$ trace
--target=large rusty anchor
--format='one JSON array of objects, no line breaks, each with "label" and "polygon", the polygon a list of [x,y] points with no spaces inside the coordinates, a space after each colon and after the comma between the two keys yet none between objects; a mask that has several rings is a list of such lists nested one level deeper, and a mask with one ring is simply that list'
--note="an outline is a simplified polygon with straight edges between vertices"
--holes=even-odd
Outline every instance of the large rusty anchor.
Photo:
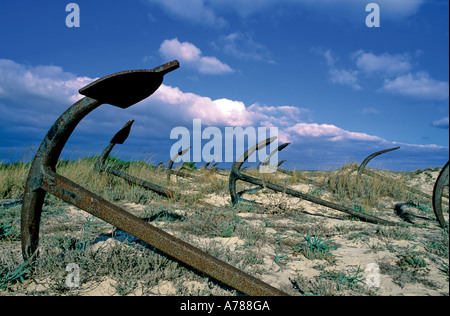
[{"label": "large rusty anchor", "polygon": [[27,181],[23,200],[21,222],[22,253],[25,260],[30,258],[36,253],[38,246],[41,214],[46,192],[52,194],[66,202],[79,208],[146,242],[169,256],[178,260],[241,292],[249,295],[266,296],[286,295],[285,293],[267,284],[173,236],[135,216],[66,178],[56,173],[56,165],[63,148],[75,128],[84,117],[102,104],[107,103],[124,109],[148,97],[156,91],[162,83],[164,75],[178,68],[180,63],[174,61],[151,70],[128,71],[115,74],[102,78],[78,91],[85,97],[74,104],[60,116],[50,129],[39,148],[33,160]]},{"label": "large rusty anchor", "polygon": [[405,225],[402,223],[396,223],[389,221],[367,214],[330,202],[321,199],[310,195],[306,194],[258,179],[242,173],[241,168],[243,164],[255,151],[260,150],[274,141],[277,137],[271,137],[255,145],[245,152],[238,160],[233,163],[230,174],[229,183],[229,187],[232,205],[238,204],[239,200],[236,190],[236,181],[239,180],[270,189],[277,192],[285,193],[298,198],[340,211],[359,218],[364,221],[372,223],[388,225],[388,226]]}]

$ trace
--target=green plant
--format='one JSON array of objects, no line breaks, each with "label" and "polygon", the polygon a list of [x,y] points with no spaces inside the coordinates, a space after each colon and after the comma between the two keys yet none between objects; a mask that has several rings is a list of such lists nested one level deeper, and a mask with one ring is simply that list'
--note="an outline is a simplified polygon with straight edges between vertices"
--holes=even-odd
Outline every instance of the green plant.
[{"label": "green plant", "polygon": [[447,278],[447,283],[449,280],[449,264],[448,264],[444,262],[443,264],[442,262],[442,271]]},{"label": "green plant", "polygon": [[9,235],[10,235],[15,231],[12,228],[12,223],[6,224],[4,224],[0,223],[0,240],[4,238]]},{"label": "green plant", "polygon": [[329,280],[334,281],[336,285],[338,290],[341,290],[341,287],[345,286],[352,287],[358,284],[363,282],[364,278],[361,274],[362,272],[360,267],[358,265],[358,267],[355,272],[351,271],[348,273],[341,271],[333,271],[321,274],[319,277],[320,278]]},{"label": "green plant", "polygon": [[217,228],[218,234],[220,237],[227,238],[231,237],[236,227],[235,223],[220,223]]},{"label": "green plant", "polygon": [[26,274],[31,268],[31,266],[28,266],[28,262],[24,261],[14,272],[9,271],[11,270],[4,269],[0,270],[0,289],[5,290],[7,289],[9,284],[13,282],[19,282],[23,283],[24,282],[24,278]]},{"label": "green plant", "polygon": [[406,206],[413,207],[417,209],[426,213],[430,213],[434,212],[427,206],[424,206],[419,203],[421,202],[417,203],[413,202],[414,201],[409,201],[406,205]]},{"label": "green plant", "polygon": [[331,251],[337,248],[331,244],[332,240],[325,238],[318,234],[310,235],[312,234],[308,234],[303,237],[303,242],[295,244],[293,248],[294,252],[302,253],[305,257],[312,260],[315,259],[325,259],[331,257]]},{"label": "green plant", "polygon": [[183,167],[189,170],[198,170],[198,168],[195,164],[194,162],[185,162],[183,166],[185,166]]},{"label": "green plant", "polygon": [[427,267],[427,265],[426,261],[422,258],[421,258],[419,254],[414,252],[412,253],[403,254],[397,263],[400,267],[407,269],[409,268],[414,269],[418,269]]},{"label": "green plant", "polygon": [[274,261],[276,264],[280,266],[280,267],[285,265],[288,258],[286,255],[280,255],[276,249],[275,248],[276,257],[275,255]]}]

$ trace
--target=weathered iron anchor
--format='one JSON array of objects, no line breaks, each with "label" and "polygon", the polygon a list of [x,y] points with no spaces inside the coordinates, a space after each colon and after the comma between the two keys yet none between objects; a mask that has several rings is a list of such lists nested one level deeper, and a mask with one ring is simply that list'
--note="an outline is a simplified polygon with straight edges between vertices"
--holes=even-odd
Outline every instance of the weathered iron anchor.
[{"label": "weathered iron anchor", "polygon": [[109,173],[113,175],[121,178],[131,183],[136,184],[161,195],[170,198],[175,196],[175,192],[171,190],[155,184],[139,179],[117,169],[109,166],[105,165],[106,160],[112,150],[116,144],[123,144],[128,137],[134,120],[131,120],[123,126],[121,130],[119,130],[111,140],[109,145],[105,149],[94,166],[98,169],[97,170]]},{"label": "weathered iron anchor", "polygon": [[261,296],[269,296],[286,295],[285,293],[269,285],[165,232],[96,195],[68,179],[56,173],[56,165],[63,148],[75,128],[85,116],[104,103],[108,103],[124,109],[148,97],[156,91],[162,83],[165,74],[179,68],[179,63],[174,61],[151,70],[126,71],[105,77],[83,88],[79,92],[87,97],[78,101],[59,117],[50,129],[39,148],[33,160],[27,180],[22,207],[21,224],[22,253],[25,260],[29,259],[37,253],[41,214],[46,192],[52,194],[66,202],[86,211],[91,214],[136,237],[174,258],[245,294]]},{"label": "weathered iron anchor", "polygon": [[232,205],[235,205],[239,200],[236,191],[236,181],[239,180],[254,184],[259,186],[263,186],[274,191],[288,194],[295,197],[340,211],[359,218],[370,223],[382,224],[390,226],[401,225],[405,225],[402,223],[396,223],[389,221],[367,214],[333,203],[323,200],[313,196],[261,180],[241,173],[241,168],[243,164],[255,151],[260,150],[274,141],[277,137],[272,137],[255,145],[245,152],[238,160],[233,163],[230,174],[229,183],[229,187]]},{"label": "weathered iron anchor", "polygon": [[[448,162],[447,162],[437,179],[435,184],[432,196],[423,192],[410,187],[406,188],[413,193],[421,196],[432,201],[433,207],[434,212],[437,220],[442,228],[448,227],[443,216],[442,204],[449,204],[443,201],[443,197],[446,197],[448,200],[448,195],[443,193],[444,187],[449,185],[449,179]],[[382,154],[400,149],[400,147],[396,147],[389,149],[379,151],[370,155],[363,161],[359,167],[357,172],[357,176],[360,177],[364,173],[371,176],[378,176],[384,178],[383,176],[375,174],[374,172],[365,169],[367,164],[374,158]]]}]

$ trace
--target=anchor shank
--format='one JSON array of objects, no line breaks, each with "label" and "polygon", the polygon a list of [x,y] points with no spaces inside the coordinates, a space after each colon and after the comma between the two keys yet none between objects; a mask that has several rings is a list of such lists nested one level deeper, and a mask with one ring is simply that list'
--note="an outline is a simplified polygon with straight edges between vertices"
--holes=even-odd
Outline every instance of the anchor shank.
[{"label": "anchor shank", "polygon": [[104,171],[121,178],[131,183],[136,184],[143,187],[155,192],[165,197],[171,198],[171,197],[175,196],[175,192],[169,189],[167,189],[163,187],[140,179],[123,172],[112,167],[106,166],[102,164],[97,167],[102,171]]},{"label": "anchor shank", "polygon": [[287,188],[257,179],[243,174],[239,174],[238,178],[243,181],[262,186],[265,185],[266,187],[275,191],[285,193],[308,201],[317,204],[338,210],[345,213],[355,216],[364,220],[368,222],[387,225],[391,226],[398,225],[389,221],[384,220],[376,217],[353,210],[334,203],[323,200],[310,195],[304,194],[300,192]]},{"label": "anchor shank", "polygon": [[170,256],[240,291],[249,295],[256,296],[285,296],[285,293],[212,256],[173,236],[135,216],[115,205],[90,192],[66,178],[57,174],[50,170],[46,170],[44,177],[43,186],[46,191],[58,197],[64,201],[84,210],[91,214],[140,239]]}]

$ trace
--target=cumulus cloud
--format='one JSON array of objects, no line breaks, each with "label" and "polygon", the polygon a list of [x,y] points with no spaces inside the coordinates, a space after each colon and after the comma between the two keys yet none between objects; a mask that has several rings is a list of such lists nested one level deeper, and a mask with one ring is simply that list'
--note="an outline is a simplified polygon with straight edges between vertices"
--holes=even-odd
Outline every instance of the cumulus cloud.
[{"label": "cumulus cloud", "polygon": [[435,127],[445,129],[449,129],[449,117],[445,117],[443,118],[432,122],[431,125]]},{"label": "cumulus cloud", "polygon": [[350,58],[356,69],[338,67],[338,59],[331,50],[315,49],[314,51],[322,55],[328,67],[331,82],[338,84],[350,86],[356,90],[362,89],[361,78],[369,76],[373,76],[381,81],[382,87],[377,90],[419,99],[434,100],[447,100],[449,96],[449,83],[445,81],[434,80],[427,72],[421,71],[413,73],[413,65],[411,62],[411,54],[406,53],[402,54],[395,54],[384,53],[379,55],[361,50],[354,52]]},{"label": "cumulus cloud", "polygon": [[449,97],[449,83],[444,81],[440,81],[433,79],[425,72],[418,72],[415,74],[410,73],[398,77],[392,80],[387,78],[385,81],[382,90],[387,92],[416,98],[432,100],[447,100]]},{"label": "cumulus cloud", "polygon": [[325,124],[309,123],[299,123],[295,125],[286,129],[286,131],[291,132],[294,137],[300,136],[301,137],[309,137],[325,139],[333,142],[347,140],[367,141],[371,142],[378,141],[384,141],[381,138],[363,133],[353,132],[347,131],[334,125]]},{"label": "cumulus cloud", "polygon": [[211,98],[201,96],[191,93],[182,91],[177,87],[168,86],[163,84],[152,97],[145,102],[161,104],[165,104],[165,107],[161,107],[157,108],[153,107],[155,115],[166,115],[166,113],[177,113],[177,115],[183,123],[192,123],[192,119],[201,119],[203,123],[210,125],[233,126],[242,126],[251,125],[253,121],[252,115],[247,110],[243,102],[226,99],[211,100]]},{"label": "cumulus cloud", "polygon": [[358,71],[354,70],[350,70],[333,68],[331,69],[330,70],[330,79],[333,83],[337,84],[346,85],[351,87],[356,90],[360,90],[361,88],[360,84],[358,82]]},{"label": "cumulus cloud", "polygon": [[353,54],[353,56],[356,60],[357,67],[366,73],[371,74],[375,73],[382,74],[390,75],[401,74],[407,72],[411,70],[412,66],[409,60],[409,56],[406,54],[400,55],[402,54],[393,55],[386,53],[380,55],[376,55],[372,53],[368,53],[361,50]]},{"label": "cumulus cloud", "polygon": [[0,59],[0,99],[15,99],[36,98],[39,100],[49,100],[59,102],[74,102],[82,97],[77,92],[82,87],[93,81],[93,79],[85,77],[78,77],[73,74],[63,71],[61,67],[53,66],[35,66],[35,67],[23,65],[7,59]]},{"label": "cumulus cloud", "polygon": [[156,112],[161,112],[161,115],[167,115],[164,113],[177,113],[177,116],[182,117],[184,122],[188,122],[196,118],[201,119],[203,123],[210,125],[229,126],[270,126],[283,127],[290,126],[301,121],[310,121],[308,109],[291,106],[263,106],[256,103],[249,106],[247,106],[241,101],[224,98],[214,100],[208,97],[201,96],[191,93],[182,91],[177,87],[168,86],[163,84],[148,101],[143,102],[166,104],[165,108],[156,109]]},{"label": "cumulus cloud", "polygon": [[168,59],[178,59],[186,65],[195,69],[201,73],[208,74],[224,74],[234,72],[234,70],[228,65],[221,62],[215,57],[203,56],[201,50],[193,44],[188,42],[181,42],[176,38],[169,40],[165,40],[161,45],[159,51],[162,56]]},{"label": "cumulus cloud", "polygon": [[334,53],[330,50],[323,51],[322,49],[314,49],[313,51],[323,56],[328,67],[329,71],[329,78],[332,83],[349,86],[356,90],[363,89],[359,83],[359,71],[351,69],[339,68],[337,64],[339,59]]},{"label": "cumulus cloud", "polygon": [[272,57],[268,49],[263,45],[256,42],[253,37],[250,33],[235,32],[230,34],[222,36],[219,38],[218,42],[213,44],[219,49],[220,49],[227,54],[243,60],[252,60],[265,62],[274,64],[275,62]]}]

